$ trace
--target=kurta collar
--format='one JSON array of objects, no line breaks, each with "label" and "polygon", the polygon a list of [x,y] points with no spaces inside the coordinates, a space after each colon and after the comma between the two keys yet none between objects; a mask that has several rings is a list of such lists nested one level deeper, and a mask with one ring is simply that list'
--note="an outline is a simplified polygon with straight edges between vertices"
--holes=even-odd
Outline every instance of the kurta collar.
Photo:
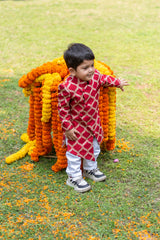
[{"label": "kurta collar", "polygon": [[78,78],[77,77],[78,83],[79,85],[84,86],[88,85],[90,82],[91,81],[85,81]]}]

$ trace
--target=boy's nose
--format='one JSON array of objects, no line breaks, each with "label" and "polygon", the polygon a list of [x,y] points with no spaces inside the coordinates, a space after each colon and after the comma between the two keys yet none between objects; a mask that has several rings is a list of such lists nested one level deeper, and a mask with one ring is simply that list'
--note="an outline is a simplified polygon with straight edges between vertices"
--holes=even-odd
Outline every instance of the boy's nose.
[{"label": "boy's nose", "polygon": [[93,72],[93,67],[90,67],[89,70],[89,72]]}]

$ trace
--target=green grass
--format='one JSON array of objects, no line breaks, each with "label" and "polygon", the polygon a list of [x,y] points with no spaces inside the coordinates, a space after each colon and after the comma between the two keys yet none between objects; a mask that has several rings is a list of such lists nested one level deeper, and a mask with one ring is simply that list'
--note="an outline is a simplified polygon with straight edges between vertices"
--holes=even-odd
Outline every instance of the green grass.
[{"label": "green grass", "polygon": [[[159,19],[160,3],[156,0],[123,0],[107,1],[103,0],[85,1],[72,0],[62,1],[49,0],[31,1],[0,1],[0,54],[1,58],[0,73],[0,160],[1,171],[0,194],[1,198],[0,217],[0,239],[6,240],[11,239],[49,240],[56,239],[133,239],[159,239],[159,228],[160,206],[159,181],[160,123],[159,119],[160,113],[159,107],[160,103],[159,85],[160,75],[159,65],[160,47],[160,26]],[[62,55],[67,46],[71,42],[81,42],[91,47],[96,55],[96,59],[103,61],[109,65],[116,75],[129,81],[130,86],[125,88],[124,94],[117,89],[117,139],[123,139],[131,147],[127,152],[117,146],[113,152],[102,153],[99,158],[99,166],[107,176],[107,181],[103,183],[88,182],[92,185],[92,191],[84,194],[78,194],[65,185],[66,177],[65,170],[55,173],[50,169],[56,160],[42,157],[38,163],[34,163],[32,171],[26,171],[24,166],[32,163],[28,156],[10,165],[5,164],[5,157],[18,151],[24,144],[20,139],[21,134],[26,132],[29,111],[28,98],[25,98],[18,86],[18,79],[33,68]],[[112,163],[115,158],[120,159],[119,163]]]}]

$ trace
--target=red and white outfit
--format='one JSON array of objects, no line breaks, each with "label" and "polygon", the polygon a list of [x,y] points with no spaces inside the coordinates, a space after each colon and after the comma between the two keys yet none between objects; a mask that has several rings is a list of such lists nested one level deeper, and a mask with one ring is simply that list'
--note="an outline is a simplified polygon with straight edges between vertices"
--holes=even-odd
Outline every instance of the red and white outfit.
[{"label": "red and white outfit", "polygon": [[[75,128],[78,132],[76,141],[67,140],[67,151],[66,155],[74,156],[85,159],[90,160],[90,164],[95,164],[94,162],[98,156],[94,155],[93,139],[97,140],[98,144],[95,145],[100,145],[103,139],[103,132],[100,121],[99,110],[99,101],[100,87],[108,83],[108,86],[113,87],[120,87],[120,80],[113,77],[101,74],[97,69],[95,72],[91,80],[87,82],[80,79],[74,76],[69,76],[63,83],[59,85],[58,102],[58,108],[59,114],[62,124],[62,128],[64,132],[73,128]],[[100,147],[99,150],[100,153]]]}]

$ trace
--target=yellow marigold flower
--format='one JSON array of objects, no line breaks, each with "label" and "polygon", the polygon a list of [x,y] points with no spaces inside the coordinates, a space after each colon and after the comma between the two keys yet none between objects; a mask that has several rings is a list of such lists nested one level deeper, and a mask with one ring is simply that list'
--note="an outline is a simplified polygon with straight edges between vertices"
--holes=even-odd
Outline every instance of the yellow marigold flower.
[{"label": "yellow marigold flower", "polygon": [[30,142],[29,142],[18,151],[18,152],[11,155],[6,158],[6,162],[7,164],[11,164],[11,163],[24,157],[28,152],[31,145],[33,144],[31,140]]},{"label": "yellow marigold flower", "polygon": [[21,136],[21,140],[27,143],[28,141],[29,143],[29,137],[27,133],[23,133]]}]

